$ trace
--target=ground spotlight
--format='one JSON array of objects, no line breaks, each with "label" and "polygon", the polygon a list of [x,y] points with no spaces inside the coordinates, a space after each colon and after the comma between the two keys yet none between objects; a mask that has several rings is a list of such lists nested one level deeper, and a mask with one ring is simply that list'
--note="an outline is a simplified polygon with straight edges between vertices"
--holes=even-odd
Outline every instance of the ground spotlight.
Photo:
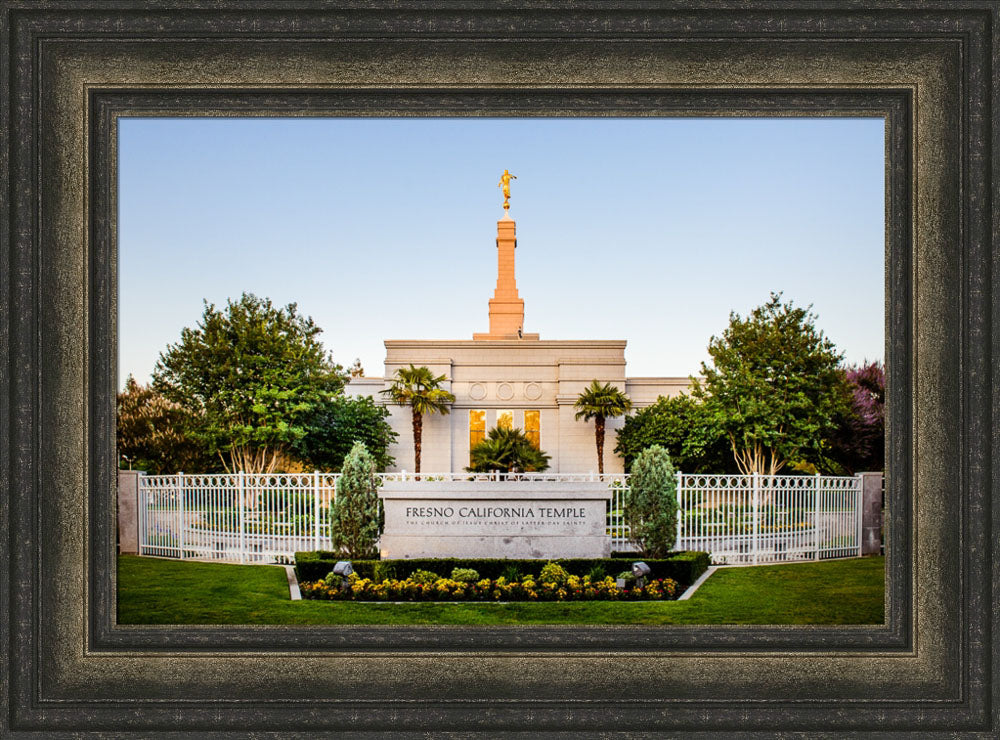
[{"label": "ground spotlight", "polygon": [[632,566],[632,571],[636,578],[636,584],[638,588],[643,588],[645,584],[646,578],[650,573],[651,571],[650,567],[644,562],[635,562]]},{"label": "ground spotlight", "polygon": [[341,577],[341,587],[342,591],[347,591],[349,587],[349,576],[355,572],[350,561],[339,561],[334,565],[333,574]]}]

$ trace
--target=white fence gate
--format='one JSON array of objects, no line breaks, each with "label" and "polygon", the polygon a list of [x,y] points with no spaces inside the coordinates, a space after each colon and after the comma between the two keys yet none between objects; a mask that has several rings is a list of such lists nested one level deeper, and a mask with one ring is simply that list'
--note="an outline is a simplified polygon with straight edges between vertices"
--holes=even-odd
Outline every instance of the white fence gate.
[{"label": "white fence gate", "polygon": [[[315,472],[299,474],[189,474],[138,476],[139,554],[252,563],[289,561],[296,551],[331,549],[329,508],[334,499],[337,474]],[[862,486],[860,477],[699,475],[677,473],[679,511],[676,550],[707,550],[716,563],[757,563],[860,555]],[[608,510],[607,529],[613,551],[636,551],[624,518],[624,499],[629,483],[628,474],[499,474],[436,473],[420,475],[419,480],[488,480],[515,490],[518,480],[558,481],[570,486],[577,481],[605,480],[613,491]],[[412,472],[380,474],[386,480],[414,479]]]},{"label": "white fence gate", "polygon": [[716,563],[755,563],[854,556],[861,554],[862,503],[862,477],[829,476],[703,475],[678,473],[678,493],[679,503],[677,549],[708,551]]}]

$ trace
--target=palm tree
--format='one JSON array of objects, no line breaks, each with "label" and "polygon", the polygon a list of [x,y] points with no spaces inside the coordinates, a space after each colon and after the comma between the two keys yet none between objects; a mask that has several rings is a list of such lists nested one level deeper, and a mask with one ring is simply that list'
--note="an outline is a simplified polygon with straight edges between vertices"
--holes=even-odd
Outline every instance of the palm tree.
[{"label": "palm tree", "polygon": [[514,472],[542,472],[548,468],[550,456],[535,447],[531,441],[521,429],[501,427],[495,427],[488,432],[488,437],[477,444],[470,451],[470,466],[465,469],[469,472],[488,472],[496,470],[507,473]]},{"label": "palm tree", "polygon": [[394,376],[392,386],[380,392],[394,404],[411,408],[414,445],[415,474],[420,472],[421,458],[421,444],[423,415],[436,413],[448,414],[450,410],[448,404],[455,402],[455,395],[439,387],[446,379],[445,374],[435,377],[427,366],[416,367],[412,364],[407,368],[398,368]]},{"label": "palm tree", "polygon": [[599,473],[603,475],[604,471],[603,458],[606,419],[624,415],[631,407],[631,400],[622,392],[608,383],[602,385],[595,379],[579,396],[574,405],[578,410],[575,417],[578,420],[583,419],[587,421],[594,418]]}]

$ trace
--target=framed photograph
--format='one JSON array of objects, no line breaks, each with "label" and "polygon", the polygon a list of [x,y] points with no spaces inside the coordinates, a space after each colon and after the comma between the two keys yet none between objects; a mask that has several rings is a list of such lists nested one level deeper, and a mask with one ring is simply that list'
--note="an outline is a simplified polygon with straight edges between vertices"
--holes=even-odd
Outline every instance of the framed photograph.
[{"label": "framed photograph", "polygon": [[[883,506],[886,120],[872,116],[682,117],[647,115],[498,117],[117,117],[118,377],[118,623],[123,624],[352,624],[881,624],[884,620]],[[641,517],[647,473],[634,490],[631,472],[654,462],[659,487]],[[349,558],[356,581],[348,592],[329,572]],[[718,565],[798,565],[721,573],[699,593]],[[369,488],[339,491],[367,465]],[[269,605],[250,597],[269,578]],[[295,572],[242,566],[295,563]],[[639,586],[636,561],[650,567]]]},{"label": "framed photograph", "polygon": [[[996,504],[992,475],[994,186],[996,5],[974,1],[909,7],[887,2],[799,4],[778,0],[766,3],[577,3],[561,6],[378,2],[283,6],[237,3],[179,7],[90,3],[61,7],[3,2],[4,232],[10,236],[0,262],[8,372],[3,375],[3,542],[9,587],[0,595],[2,648],[9,663],[0,728],[16,738],[36,733],[136,735],[273,733],[277,736],[406,732],[760,735],[990,737],[997,733]],[[852,625],[187,625],[120,624],[117,618],[115,413],[122,277],[120,159],[123,121],[238,118],[355,120],[478,119],[878,119],[884,124],[886,449],[886,550],[884,623]],[[544,327],[508,326],[499,320],[489,333],[544,331]],[[483,388],[510,402],[528,388]],[[148,293],[172,289],[170,280],[149,280]],[[506,191],[515,218],[520,178]],[[690,280],[711,280],[710,265]]]}]

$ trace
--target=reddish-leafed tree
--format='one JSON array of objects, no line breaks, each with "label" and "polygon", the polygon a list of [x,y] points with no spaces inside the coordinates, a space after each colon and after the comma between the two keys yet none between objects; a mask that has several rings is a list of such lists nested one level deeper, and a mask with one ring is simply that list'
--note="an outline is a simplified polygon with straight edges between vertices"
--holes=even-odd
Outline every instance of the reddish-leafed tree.
[{"label": "reddish-leafed tree", "polygon": [[885,451],[885,369],[881,362],[863,362],[860,366],[847,366],[843,371],[851,390],[851,409],[840,420],[837,431],[829,438],[827,456],[844,472],[851,474],[862,471],[884,471]]}]

